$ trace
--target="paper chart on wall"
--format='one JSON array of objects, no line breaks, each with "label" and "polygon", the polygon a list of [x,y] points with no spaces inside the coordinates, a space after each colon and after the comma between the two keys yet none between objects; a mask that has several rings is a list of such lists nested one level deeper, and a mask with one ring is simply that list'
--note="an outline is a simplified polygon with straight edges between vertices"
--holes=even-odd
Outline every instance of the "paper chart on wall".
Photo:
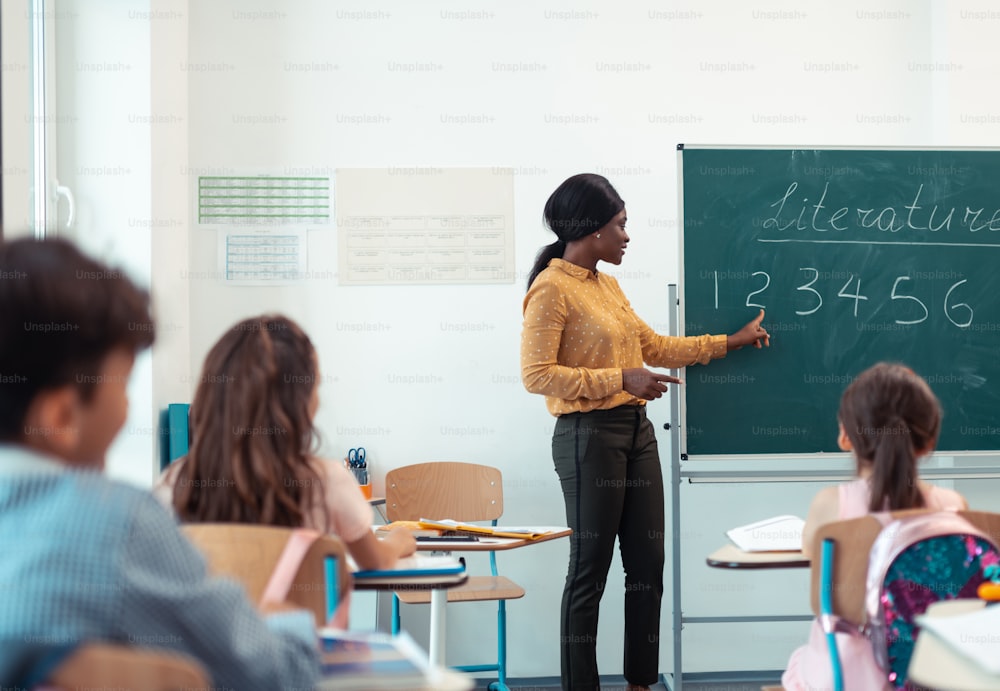
[{"label": "paper chart on wall", "polygon": [[513,232],[513,170],[509,168],[389,168],[371,169],[337,169],[336,191],[339,267],[338,273],[340,285],[467,284],[513,283],[514,279]]},{"label": "paper chart on wall", "polygon": [[307,241],[305,229],[297,228],[274,229],[268,228],[219,229],[219,242],[218,251],[221,275],[227,283],[250,285],[269,285],[302,281],[307,275]]},{"label": "paper chart on wall", "polygon": [[261,174],[249,175],[198,176],[197,219],[199,225],[279,226],[298,225],[313,227],[329,226],[332,222],[332,184],[330,176],[294,176]]}]

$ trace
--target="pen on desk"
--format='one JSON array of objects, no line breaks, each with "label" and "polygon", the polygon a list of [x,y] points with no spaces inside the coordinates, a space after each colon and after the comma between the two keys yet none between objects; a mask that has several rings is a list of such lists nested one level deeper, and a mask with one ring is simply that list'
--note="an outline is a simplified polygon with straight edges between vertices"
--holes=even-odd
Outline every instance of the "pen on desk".
[{"label": "pen on desk", "polygon": [[416,536],[415,539],[418,542],[478,542],[479,538],[475,536]]}]

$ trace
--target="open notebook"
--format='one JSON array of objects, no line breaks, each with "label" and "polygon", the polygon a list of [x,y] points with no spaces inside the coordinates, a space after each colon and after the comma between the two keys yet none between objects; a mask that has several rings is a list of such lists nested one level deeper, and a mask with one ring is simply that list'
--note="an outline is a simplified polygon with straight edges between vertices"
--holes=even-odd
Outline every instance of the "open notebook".
[{"label": "open notebook", "polygon": [[725,533],[735,545],[746,552],[776,551],[799,551],[802,547],[802,535],[804,524],[804,520],[796,516],[790,515],[781,515],[756,522],[729,530]]}]

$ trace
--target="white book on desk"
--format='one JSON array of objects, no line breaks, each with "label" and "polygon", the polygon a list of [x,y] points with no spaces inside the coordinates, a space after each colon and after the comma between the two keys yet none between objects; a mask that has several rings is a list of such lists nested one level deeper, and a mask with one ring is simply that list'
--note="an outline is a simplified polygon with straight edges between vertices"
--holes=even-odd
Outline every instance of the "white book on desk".
[{"label": "white book on desk", "polygon": [[802,534],[805,520],[793,515],[781,515],[732,529],[726,532],[727,537],[738,547],[744,551],[749,552],[784,551],[799,551],[802,547]]},{"label": "white book on desk", "polygon": [[955,651],[984,670],[992,674],[1000,674],[1000,616],[1000,605],[990,605],[976,611],[948,616],[921,615],[916,618],[923,629],[922,635],[934,635]]}]

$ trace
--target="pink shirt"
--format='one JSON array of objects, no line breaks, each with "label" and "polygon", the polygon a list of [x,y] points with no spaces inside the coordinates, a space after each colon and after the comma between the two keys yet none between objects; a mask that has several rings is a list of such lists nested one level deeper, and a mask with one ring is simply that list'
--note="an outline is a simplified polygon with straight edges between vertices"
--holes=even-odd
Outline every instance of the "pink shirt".
[{"label": "pink shirt", "polygon": [[[870,495],[869,481],[865,478],[859,478],[850,482],[839,485],[839,509],[838,520],[844,520],[861,517],[869,513],[868,507]],[[961,495],[955,491],[931,485],[926,485],[924,494],[925,508],[932,510],[959,510],[965,508],[965,502]]]},{"label": "pink shirt", "polygon": [[[352,543],[364,537],[365,533],[371,531],[372,523],[372,512],[369,503],[362,493],[355,478],[341,462],[322,459],[314,459],[321,477],[324,494],[324,504],[329,516],[329,533],[336,535],[346,543]],[[172,494],[178,471],[185,459],[181,457],[163,472],[153,489],[153,494],[159,501],[172,510]],[[301,527],[323,530],[327,527],[322,508],[318,506],[306,519],[305,524]]]}]

